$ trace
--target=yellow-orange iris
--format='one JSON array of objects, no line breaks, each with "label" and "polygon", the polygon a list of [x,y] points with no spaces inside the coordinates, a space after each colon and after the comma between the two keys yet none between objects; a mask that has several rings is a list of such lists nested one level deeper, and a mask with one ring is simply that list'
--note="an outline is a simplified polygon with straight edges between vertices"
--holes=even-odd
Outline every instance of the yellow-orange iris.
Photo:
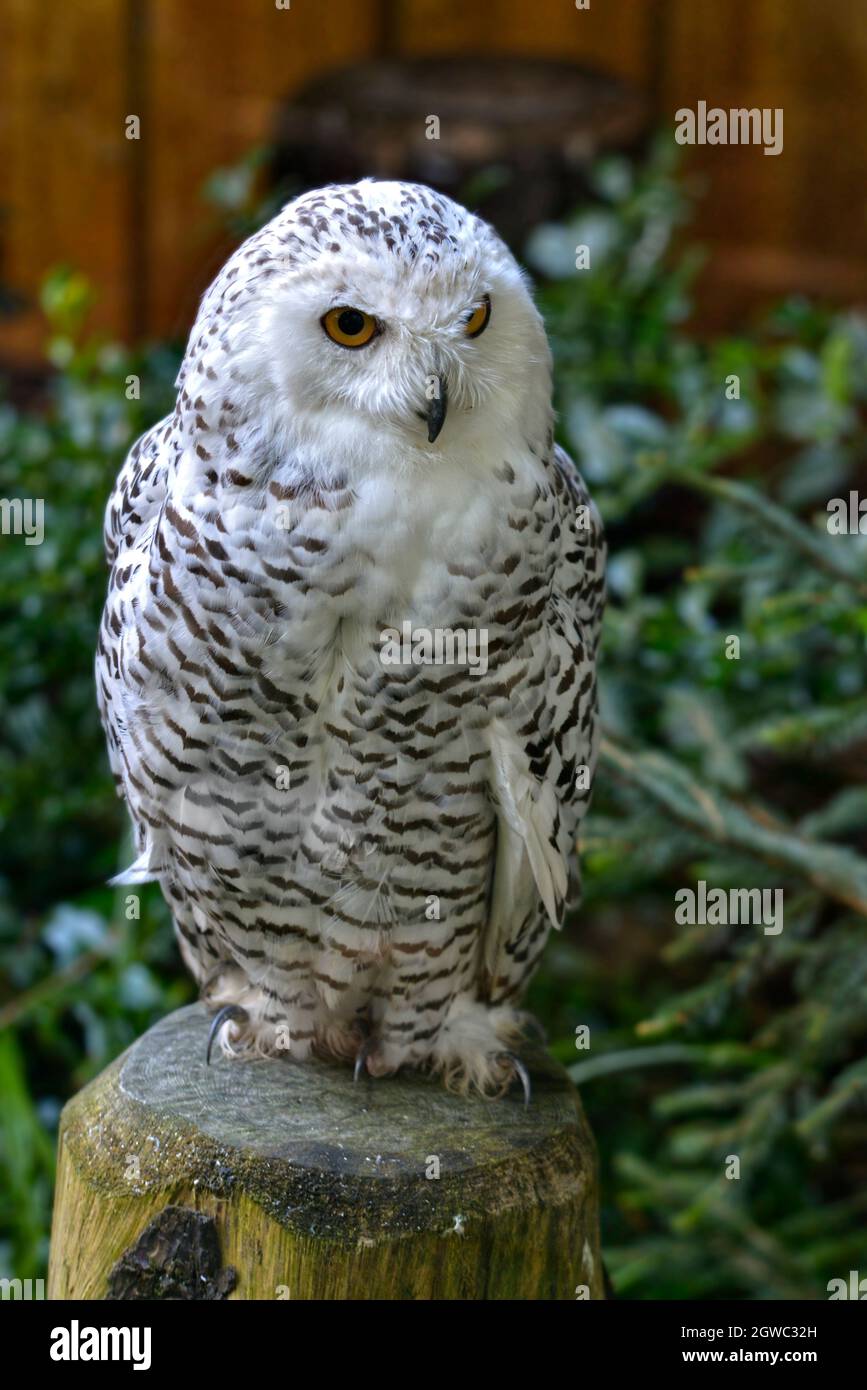
[{"label": "yellow-orange iris", "polygon": [[464,329],[466,336],[473,338],[478,336],[484,331],[488,324],[491,312],[491,304],[489,296],[485,295],[479,305],[475,308],[465,324]]},{"label": "yellow-orange iris", "polygon": [[359,348],[368,344],[377,333],[377,322],[371,315],[350,306],[338,306],[327,312],[321,320],[325,332],[335,343],[348,348]]}]

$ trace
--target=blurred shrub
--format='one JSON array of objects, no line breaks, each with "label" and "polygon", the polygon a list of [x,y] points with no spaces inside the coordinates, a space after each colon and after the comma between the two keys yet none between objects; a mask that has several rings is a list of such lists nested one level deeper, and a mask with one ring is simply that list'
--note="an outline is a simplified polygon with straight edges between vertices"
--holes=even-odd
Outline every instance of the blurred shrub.
[{"label": "blurred shrub", "polygon": [[[627,1297],[825,1297],[825,1282],[866,1260],[867,1040],[867,742],[865,537],[828,537],[824,503],[863,484],[867,321],[790,301],[749,332],[705,344],[689,333],[690,287],[701,258],[674,245],[690,206],[666,145],[641,169],[610,159],[596,170],[597,201],[566,226],[538,228],[527,249],[555,352],[561,439],[579,460],[606,517],[612,554],[602,673],[605,738],[598,789],[584,844],[586,906],[550,948],[530,998],[579,1084],[602,1150],[605,1245],[618,1292]],[[67,271],[46,285],[55,375],[47,412],[27,417],[0,405],[0,495],[45,497],[47,538],[40,548],[2,538],[0,960],[0,1221],[8,1232],[0,1272],[38,1273],[45,1256],[56,1118],[63,1100],[161,1014],[190,996],[158,892],[142,894],[140,921],[103,885],[122,855],[123,815],[112,794],[90,674],[105,580],[100,535],[103,506],[125,447],[170,405],[177,354],[164,348],[131,355],[81,335],[90,289]],[[701,879],[716,886],[785,888],[785,929],[775,937],[756,927],[675,927],[675,891]],[[252,179],[224,170],[210,192],[241,228],[257,220]],[[575,1052],[575,1027],[590,1024],[592,1049]],[[575,246],[590,246],[590,270],[575,270]],[[740,1179],[725,1178],[726,1156],[740,1157]],[[740,638],[740,659],[725,655],[730,635]]]},{"label": "blurred shrub", "polygon": [[40,1273],[45,1258],[57,1116],[62,1102],[188,990],[177,968],[167,913],[153,888],[142,896],[141,920],[127,919],[125,901],[104,886],[121,857],[126,818],[112,786],[96,707],[93,670],[96,636],[107,580],[101,536],[103,510],[120,460],[137,434],[169,408],[179,355],[163,347],[132,355],[109,343],[82,337],[92,291],[78,274],[58,270],[45,284],[42,303],[52,328],[49,357],[56,368],[46,411],[23,415],[0,398],[0,496],[44,499],[45,540],[27,547],[22,536],[0,537],[0,1098],[0,1228],[10,1234],[0,1246],[0,1272],[25,1277]]},{"label": "blurred shrub", "polygon": [[[606,517],[611,549],[610,595],[601,666],[604,743],[596,798],[584,841],[586,906],[533,992],[540,1010],[559,1019],[559,1056],[572,1063],[602,1149],[607,1196],[604,1237],[616,1287],[625,1297],[826,1297],[825,1283],[867,1259],[865,1165],[867,1154],[867,704],[867,536],[828,536],[826,501],[864,483],[867,320],[853,314],[825,313],[801,301],[787,302],[747,334],[703,344],[683,331],[697,258],[670,250],[688,206],[665,145],[643,171],[612,160],[597,170],[600,205],[565,227],[538,229],[527,251],[531,264],[553,276],[540,296],[554,347],[562,438],[579,462]],[[675,892],[703,878],[711,886],[784,888],[785,926],[777,936],[759,926],[675,926]],[[582,1055],[568,1036],[578,1023],[592,1023],[592,1051]],[[566,267],[578,244],[592,248],[589,272]],[[729,1154],[740,1158],[740,1178],[724,1175]]]}]

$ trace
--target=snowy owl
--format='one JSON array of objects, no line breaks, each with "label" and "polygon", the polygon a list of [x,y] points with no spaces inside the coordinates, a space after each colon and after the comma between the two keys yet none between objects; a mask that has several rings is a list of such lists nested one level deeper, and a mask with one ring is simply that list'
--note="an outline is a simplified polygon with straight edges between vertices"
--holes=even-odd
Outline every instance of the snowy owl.
[{"label": "snowy owl", "polygon": [[547,938],[577,887],[576,834],[589,801],[596,749],[596,656],[605,585],[602,525],[574,465],[553,440],[550,355],[542,322],[515,259],[490,226],[441,194],[419,185],[366,179],[303,194],[236,250],[204,296],[179,376],[176,409],[133,445],[106,509],[106,544],[111,576],[97,653],[97,687],[114,776],[135,823],[138,857],[119,882],[159,881],[172,911],[182,955],[214,1017],[210,1037],[228,1055],[333,1056],[376,1078],[409,1066],[439,1073],[450,1087],[500,1095],[528,1074],[516,1052],[527,1017],[517,1006]]}]

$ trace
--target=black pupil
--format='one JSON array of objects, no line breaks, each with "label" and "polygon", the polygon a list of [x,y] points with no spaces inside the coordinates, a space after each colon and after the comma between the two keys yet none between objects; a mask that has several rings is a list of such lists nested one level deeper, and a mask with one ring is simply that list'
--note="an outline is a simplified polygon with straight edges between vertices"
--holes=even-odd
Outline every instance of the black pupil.
[{"label": "black pupil", "polygon": [[337,322],[340,331],[347,336],[357,336],[362,332],[365,326],[365,319],[362,313],[353,309],[346,309],[340,313]]}]

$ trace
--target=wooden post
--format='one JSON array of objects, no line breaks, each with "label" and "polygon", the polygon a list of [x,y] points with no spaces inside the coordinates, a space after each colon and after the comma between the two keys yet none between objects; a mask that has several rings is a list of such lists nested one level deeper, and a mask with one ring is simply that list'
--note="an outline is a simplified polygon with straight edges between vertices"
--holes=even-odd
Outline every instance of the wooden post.
[{"label": "wooden post", "polygon": [[533,1080],[533,1100],[526,1109],[519,1088],[500,1101],[454,1097],[436,1081],[415,1075],[353,1083],[351,1068],[318,1061],[298,1065],[286,1059],[233,1061],[218,1055],[205,1067],[208,1016],[195,1004],[162,1020],[68,1104],[63,1112],[48,1289],[49,1298],[330,1299],[565,1299],[605,1297],[598,1239],[597,1182],[593,1141],[576,1092],[563,1071],[537,1049],[524,1052]]},{"label": "wooden post", "polygon": [[519,254],[537,225],[572,215],[578,202],[599,199],[590,170],[603,154],[637,154],[649,130],[647,101],[634,86],[620,78],[564,61],[530,54],[483,53],[470,49],[463,52],[422,54],[354,63],[350,68],[320,72],[279,109],[273,141],[272,179],[294,190],[369,177],[425,182],[481,214]]}]

